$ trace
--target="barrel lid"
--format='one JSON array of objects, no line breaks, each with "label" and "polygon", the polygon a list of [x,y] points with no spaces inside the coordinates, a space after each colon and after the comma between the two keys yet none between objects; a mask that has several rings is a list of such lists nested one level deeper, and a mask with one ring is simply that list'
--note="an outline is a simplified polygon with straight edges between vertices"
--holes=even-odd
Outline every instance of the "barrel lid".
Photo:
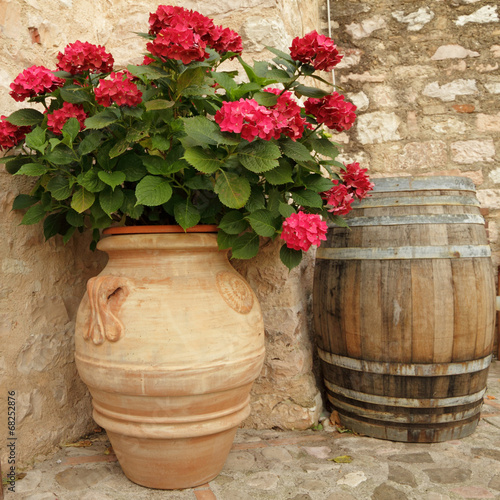
[{"label": "barrel lid", "polygon": [[408,176],[406,177],[391,177],[371,179],[375,185],[372,192],[376,193],[410,191],[435,190],[456,190],[475,191],[475,186],[472,180],[468,177],[454,176],[439,176],[417,177]]}]

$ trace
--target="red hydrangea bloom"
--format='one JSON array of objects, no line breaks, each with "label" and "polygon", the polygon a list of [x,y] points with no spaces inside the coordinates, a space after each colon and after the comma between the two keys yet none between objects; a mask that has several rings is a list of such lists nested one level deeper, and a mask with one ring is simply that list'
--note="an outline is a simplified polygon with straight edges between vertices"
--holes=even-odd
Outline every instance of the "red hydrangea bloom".
[{"label": "red hydrangea bloom", "polygon": [[0,118],[0,149],[8,149],[14,147],[25,138],[25,135],[31,131],[31,127],[27,126],[23,126],[19,127],[8,122],[6,116],[2,115]]},{"label": "red hydrangea bloom", "polygon": [[64,102],[62,107],[47,115],[47,127],[56,134],[62,134],[62,129],[69,118],[74,117],[77,119],[80,124],[80,131],[85,128],[84,122],[87,116],[82,107],[72,103]]},{"label": "red hydrangea bloom", "polygon": [[335,92],[320,99],[311,97],[304,102],[306,113],[314,116],[319,124],[323,123],[329,128],[339,132],[350,129],[356,118],[355,112],[356,106],[351,103],[344,100],[344,96]]},{"label": "red hydrangea bloom", "polygon": [[333,184],[332,188],[325,192],[321,193],[322,198],[325,200],[330,207],[328,211],[336,215],[343,215],[347,214],[352,210],[351,206],[354,200],[354,196],[348,189],[346,185],[342,184],[337,180],[332,180]]},{"label": "red hydrangea bloom", "polygon": [[242,40],[239,34],[228,28],[224,28],[221,26],[215,26],[210,33],[210,40],[207,41],[209,47],[222,54],[228,52],[232,52],[237,54],[241,54],[243,49]]},{"label": "red hydrangea bloom", "polygon": [[181,60],[183,64],[188,64],[193,61],[202,61],[210,56],[205,50],[206,44],[197,33],[194,33],[191,28],[183,24],[179,24],[174,27],[165,28],[160,31],[155,39],[147,44],[147,48],[152,55],[160,57],[164,60],[169,59]]},{"label": "red hydrangea bloom", "polygon": [[10,94],[16,101],[21,102],[27,99],[48,93],[50,93],[65,83],[65,80],[57,77],[48,69],[42,66],[31,66],[18,75],[14,81],[10,86],[12,90]]},{"label": "red hydrangea bloom", "polygon": [[283,229],[280,238],[284,240],[288,248],[307,251],[313,245],[319,246],[326,238],[327,226],[326,222],[322,220],[320,215],[316,214],[308,214],[301,212],[291,214],[283,223]]},{"label": "red hydrangea bloom", "polygon": [[221,109],[215,115],[215,121],[219,124],[222,131],[240,133],[242,138],[250,142],[257,136],[265,140],[269,140],[272,138],[279,138],[280,133],[276,126],[276,121],[271,110],[258,104],[254,99],[242,99],[238,101],[230,102],[224,102]]},{"label": "red hydrangea bloom", "polygon": [[142,102],[142,93],[138,88],[131,80],[129,72],[112,72],[110,75],[110,80],[99,79],[99,85],[95,90],[96,102],[108,108],[113,102],[120,106],[136,106]]},{"label": "red hydrangea bloom", "polygon": [[339,55],[337,48],[332,39],[324,35],[320,35],[315,31],[307,34],[302,38],[297,37],[293,40],[290,48],[290,52],[292,59],[307,64],[311,65],[317,70],[331,71],[341,60],[343,56]]},{"label": "red hydrangea bloom", "polygon": [[203,39],[205,43],[210,39],[210,33],[215,27],[213,20],[195,11],[185,9],[182,7],[160,5],[155,13],[150,14],[149,22],[150,28],[149,33],[153,35],[159,34],[163,29],[173,27],[180,25],[185,26],[198,35]]},{"label": "red hydrangea bloom", "polygon": [[58,62],[57,67],[61,70],[66,71],[72,74],[80,74],[85,71],[93,73],[107,73],[113,70],[114,59],[111,54],[107,53],[105,47],[98,45],[98,46],[85,42],[77,41],[65,47],[64,53],[59,52],[57,56]]},{"label": "red hydrangea bloom", "polygon": [[307,123],[306,119],[301,116],[301,108],[293,96],[293,93],[288,91],[282,92],[281,90],[274,88],[267,88],[263,90],[279,96],[276,104],[270,108],[274,113],[276,119],[277,125],[280,125],[280,132],[295,141],[301,138],[304,132],[304,125],[308,128],[312,128],[312,125]]},{"label": "red hydrangea bloom", "polygon": [[355,162],[350,164],[345,165],[346,171],[341,172],[341,176],[345,183],[349,191],[359,199],[361,199],[369,195],[367,193],[373,189],[374,185],[370,180],[367,174],[367,169],[360,168],[359,163]]}]

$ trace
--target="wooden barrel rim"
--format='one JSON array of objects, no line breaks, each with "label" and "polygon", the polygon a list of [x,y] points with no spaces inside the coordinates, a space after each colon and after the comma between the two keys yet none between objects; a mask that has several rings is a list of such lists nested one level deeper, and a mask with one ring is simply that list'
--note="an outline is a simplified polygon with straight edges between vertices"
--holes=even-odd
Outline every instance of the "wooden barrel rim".
[{"label": "wooden barrel rim", "polygon": [[480,204],[476,197],[472,195],[466,196],[452,196],[442,195],[438,196],[406,197],[405,196],[391,197],[377,197],[371,196],[352,204],[352,209],[365,208],[375,208],[401,206],[475,206],[479,208]]},{"label": "wooden barrel rim", "polygon": [[[391,226],[400,225],[423,224],[475,224],[484,225],[484,219],[481,215],[475,214],[453,214],[425,215],[422,214],[418,215],[388,216],[375,216],[369,217],[363,216],[359,217],[345,218],[348,226],[353,227],[376,226]],[[330,227],[336,227],[335,223],[330,223]]]},{"label": "wooden barrel rim", "polygon": [[452,176],[431,176],[429,177],[393,177],[372,179],[375,185],[372,192],[376,193],[381,192],[421,191],[430,190],[449,190],[476,191],[475,186],[472,180],[466,177]]}]

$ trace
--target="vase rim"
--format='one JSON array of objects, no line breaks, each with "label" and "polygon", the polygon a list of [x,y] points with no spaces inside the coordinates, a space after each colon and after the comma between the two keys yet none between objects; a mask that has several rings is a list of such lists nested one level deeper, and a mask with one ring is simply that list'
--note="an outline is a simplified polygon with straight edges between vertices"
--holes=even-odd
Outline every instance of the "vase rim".
[{"label": "vase rim", "polygon": [[143,226],[120,226],[110,227],[103,230],[103,235],[116,235],[139,234],[153,234],[176,233],[218,233],[218,225],[197,225],[185,230],[179,225],[145,225]]}]

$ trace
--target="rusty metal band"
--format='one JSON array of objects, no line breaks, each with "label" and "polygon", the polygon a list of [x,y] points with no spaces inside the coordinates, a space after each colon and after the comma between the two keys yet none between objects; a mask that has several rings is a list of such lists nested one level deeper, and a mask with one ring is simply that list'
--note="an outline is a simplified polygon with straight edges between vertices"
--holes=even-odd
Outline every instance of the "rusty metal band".
[{"label": "rusty metal band", "polygon": [[432,176],[430,177],[393,177],[372,179],[375,185],[373,192],[389,192],[433,190],[448,190],[475,191],[475,185],[472,180],[466,177],[452,176]]},{"label": "rusty metal band", "polygon": [[[475,214],[449,214],[429,215],[424,214],[420,215],[388,216],[359,217],[349,218],[345,219],[349,227],[378,226],[391,226],[420,224],[477,224],[484,225],[484,219],[481,215]],[[330,227],[336,227],[332,223]]]},{"label": "rusty metal band", "polygon": [[480,206],[478,199],[474,195],[464,196],[455,196],[443,195],[441,196],[433,196],[411,197],[400,196],[396,197],[369,197],[359,201],[360,202],[353,203],[352,209],[365,208],[392,207],[403,206]]},{"label": "rusty metal band", "polygon": [[357,359],[331,353],[318,348],[318,356],[324,361],[332,365],[356,371],[366,372],[378,374],[402,376],[420,376],[422,377],[455,375],[479,372],[489,367],[492,359],[492,355],[469,361],[457,363],[422,363],[424,364],[410,363],[380,362]]},{"label": "rusty metal band", "polygon": [[329,248],[319,247],[316,254],[316,259],[335,260],[392,260],[415,259],[446,259],[469,258],[486,258],[491,257],[491,250],[489,245],[456,245],[454,246],[412,246],[380,248],[363,248],[359,247],[341,248]]},{"label": "rusty metal band", "polygon": [[[422,424],[429,424],[429,413],[417,414],[419,413],[399,414],[392,412],[387,412],[380,410],[373,410],[350,404],[337,398],[331,394],[327,394],[329,400],[336,408],[364,418],[380,421],[399,423]],[[471,408],[460,410],[450,413],[437,414],[432,411],[432,424],[437,423],[452,423],[470,418],[481,412],[481,405],[479,404]]]},{"label": "rusty metal band", "polygon": [[437,398],[433,399],[423,398],[402,398],[387,396],[382,396],[360,392],[338,386],[325,379],[325,386],[332,392],[354,400],[380,405],[401,407],[410,408],[428,408],[447,407],[460,405],[464,405],[476,402],[483,398],[486,388],[478,392],[469,395],[446,398]]}]

